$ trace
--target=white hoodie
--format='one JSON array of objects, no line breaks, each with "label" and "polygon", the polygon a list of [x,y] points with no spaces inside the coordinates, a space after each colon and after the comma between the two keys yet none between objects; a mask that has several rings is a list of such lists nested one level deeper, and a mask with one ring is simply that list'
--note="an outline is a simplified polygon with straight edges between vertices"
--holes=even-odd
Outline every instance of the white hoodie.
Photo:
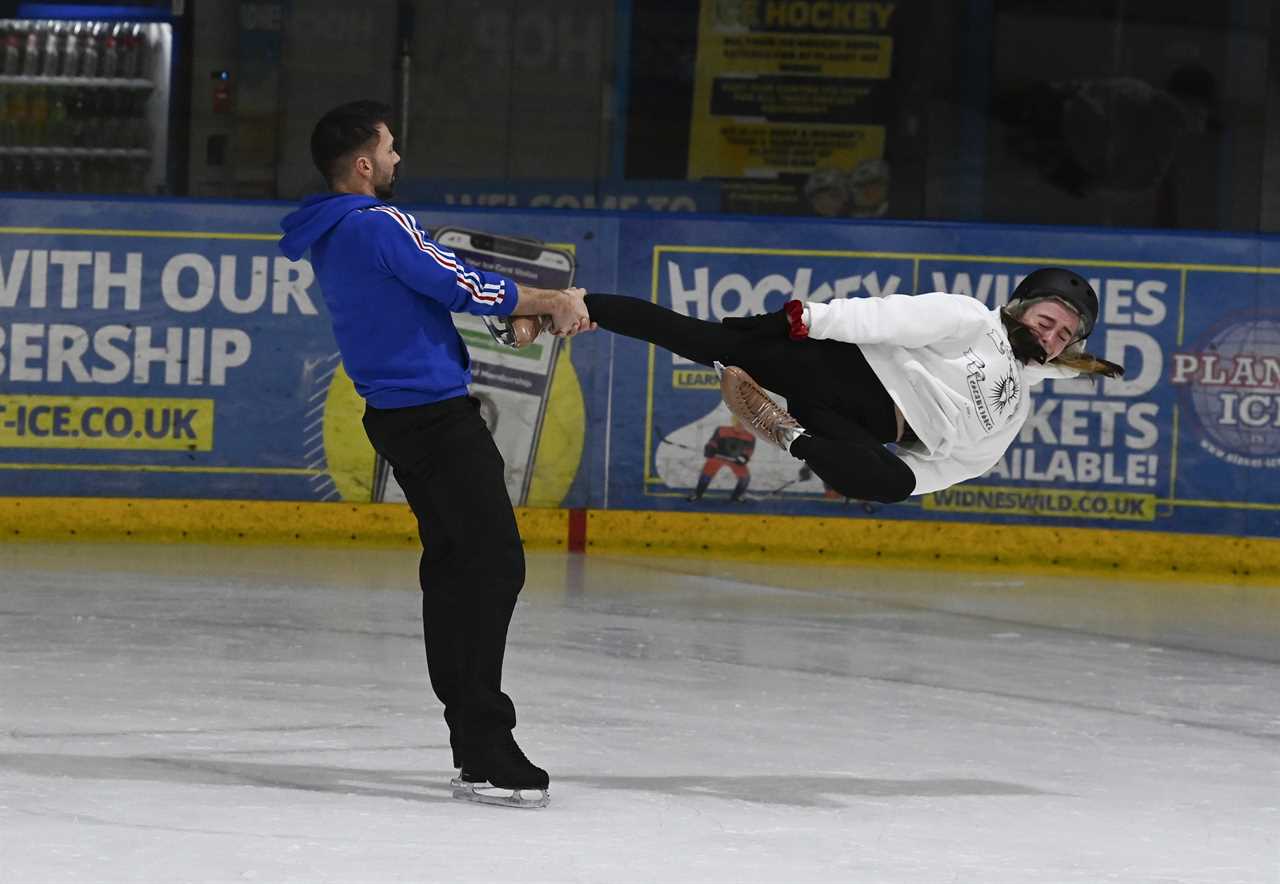
[{"label": "white hoodie", "polygon": [[917,478],[913,494],[926,494],[981,475],[995,465],[1017,436],[1030,411],[1028,388],[1046,378],[1072,378],[1077,371],[1054,365],[1023,364],[1014,358],[998,308],[990,310],[969,296],[937,292],[912,296],[895,294],[880,298],[859,297],[805,305],[810,338],[856,343],[919,440],[897,452]]}]

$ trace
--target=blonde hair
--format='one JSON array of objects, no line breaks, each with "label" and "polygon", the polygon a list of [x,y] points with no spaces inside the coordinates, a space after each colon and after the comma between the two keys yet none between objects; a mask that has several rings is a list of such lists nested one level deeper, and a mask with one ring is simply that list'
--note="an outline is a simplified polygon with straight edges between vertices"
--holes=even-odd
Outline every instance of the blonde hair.
[{"label": "blonde hair", "polygon": [[[1049,361],[1049,363],[1062,366],[1079,372],[1084,375],[1114,378],[1124,375],[1124,367],[1095,356],[1085,351],[1083,340],[1074,340],[1060,354]],[[1032,302],[1023,299],[1002,308],[1001,315],[1007,329],[1012,325],[1021,324],[1021,319]]]},{"label": "blonde hair", "polygon": [[1076,341],[1050,362],[1081,372],[1087,375],[1099,375],[1110,378],[1121,377],[1124,373],[1124,367],[1086,352],[1083,348],[1083,342]]}]

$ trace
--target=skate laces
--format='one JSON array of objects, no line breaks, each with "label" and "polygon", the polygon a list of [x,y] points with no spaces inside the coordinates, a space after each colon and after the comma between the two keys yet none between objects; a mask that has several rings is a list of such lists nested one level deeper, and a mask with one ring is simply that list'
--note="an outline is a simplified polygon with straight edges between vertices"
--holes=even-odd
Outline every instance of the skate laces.
[{"label": "skate laces", "polygon": [[786,449],[791,441],[803,431],[798,421],[788,412],[783,409],[744,375],[738,389],[738,397],[741,410],[745,412],[752,429],[769,438],[780,447]]}]

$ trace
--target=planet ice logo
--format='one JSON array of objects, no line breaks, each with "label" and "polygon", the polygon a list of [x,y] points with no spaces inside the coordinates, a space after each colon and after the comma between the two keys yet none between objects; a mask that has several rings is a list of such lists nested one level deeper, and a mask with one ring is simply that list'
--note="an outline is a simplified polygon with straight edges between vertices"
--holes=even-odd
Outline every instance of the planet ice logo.
[{"label": "planet ice logo", "polygon": [[1280,391],[1280,317],[1263,317],[1230,324],[1215,332],[1203,346],[1192,352],[1179,352],[1174,355],[1171,382],[1185,388],[1194,414],[1209,444],[1203,447],[1220,458],[1245,466],[1280,466]]}]

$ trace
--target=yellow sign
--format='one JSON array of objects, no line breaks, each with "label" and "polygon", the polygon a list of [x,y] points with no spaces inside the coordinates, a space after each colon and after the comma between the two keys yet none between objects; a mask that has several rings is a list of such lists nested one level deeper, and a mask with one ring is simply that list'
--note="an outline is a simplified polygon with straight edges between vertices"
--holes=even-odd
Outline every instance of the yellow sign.
[{"label": "yellow sign", "polygon": [[894,3],[813,0],[701,0],[688,170],[689,178],[764,178],[826,170],[844,174],[884,157],[886,112],[881,88],[892,74]]},{"label": "yellow sign", "polygon": [[822,164],[852,169],[866,156],[883,154],[884,126],[832,126],[782,125],[766,123],[725,123],[718,128],[713,146],[716,152],[703,154],[698,163],[716,167],[714,174],[736,177],[767,169],[772,172],[807,172]]},{"label": "yellow sign", "polygon": [[213,445],[214,403],[212,399],[61,396],[51,395],[1,395],[0,400],[0,447],[21,448],[104,449],[188,451],[211,451]]},{"label": "yellow sign", "polygon": [[709,369],[678,369],[673,372],[672,381],[673,388],[680,389],[719,389],[720,381],[716,371]]}]

